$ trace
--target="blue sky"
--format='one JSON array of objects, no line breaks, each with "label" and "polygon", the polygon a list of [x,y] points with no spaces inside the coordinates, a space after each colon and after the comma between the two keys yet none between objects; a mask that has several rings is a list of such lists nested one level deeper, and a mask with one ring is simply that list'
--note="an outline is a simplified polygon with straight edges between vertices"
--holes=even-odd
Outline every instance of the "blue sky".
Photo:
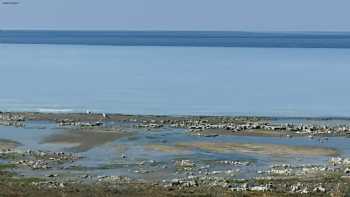
[{"label": "blue sky", "polygon": [[13,0],[21,3],[17,5],[10,5],[0,4],[0,29],[60,29],[83,30],[220,30],[263,31],[350,31],[350,14],[348,10],[350,6],[349,0],[267,0],[152,0],[39,0]]}]

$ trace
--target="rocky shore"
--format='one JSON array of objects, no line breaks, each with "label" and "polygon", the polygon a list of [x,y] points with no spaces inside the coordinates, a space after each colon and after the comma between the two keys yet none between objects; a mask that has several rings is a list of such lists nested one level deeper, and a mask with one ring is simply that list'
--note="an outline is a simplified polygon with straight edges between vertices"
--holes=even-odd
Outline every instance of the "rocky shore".
[{"label": "rocky shore", "polygon": [[[335,148],[294,145],[259,143],[225,142],[215,141],[217,136],[259,136],[288,137],[292,141],[294,136],[310,139],[316,137],[323,140],[333,137],[347,136],[350,128],[347,124],[275,123],[271,118],[253,117],[183,116],[179,117],[165,116],[148,116],[90,113],[80,114],[9,113],[1,112],[0,123],[4,128],[34,129],[37,127],[26,127],[33,121],[48,121],[59,131],[43,137],[40,143],[61,144],[70,144],[64,151],[53,151],[33,149],[24,149],[21,143],[6,139],[0,140],[0,186],[1,196],[190,196],[345,196],[350,194],[350,158],[344,156]],[[234,153],[259,155],[265,161],[269,156],[310,158],[319,157],[328,158],[326,162],[315,164],[282,163],[277,161],[267,167],[259,168],[256,161],[242,158],[232,159],[227,156]],[[82,166],[83,154],[97,146],[106,146],[111,149],[116,149],[115,154],[120,154],[111,164],[95,167]],[[149,152],[157,152],[156,156],[164,154],[176,155],[170,160],[157,160],[148,155],[142,156],[143,160],[136,160],[125,150],[135,148],[130,153],[142,147]],[[163,133],[169,129],[180,129],[184,134],[175,138],[181,141],[171,142]],[[206,156],[218,154],[223,158],[214,160],[190,157],[190,155],[199,151]],[[114,170],[126,170],[125,175],[101,174],[100,171],[109,172]],[[151,143],[141,144],[127,144],[141,138],[140,143],[150,139]],[[240,178],[242,173],[252,173],[246,178]],[[113,142],[117,139],[127,139],[117,144]],[[188,136],[195,141],[185,141]]]},{"label": "rocky shore", "polygon": [[[0,125],[17,126],[23,126],[25,120],[37,121],[39,120],[56,122],[59,126],[86,127],[84,128],[104,126],[105,122],[116,121],[134,123],[134,127],[142,128],[155,129],[165,127],[182,128],[186,129],[191,133],[195,135],[226,135],[230,134],[235,135],[277,136],[309,136],[307,137],[322,136],[328,137],[337,136],[350,136],[350,124],[339,124],[335,125],[304,123],[295,124],[291,123],[273,123],[271,117],[237,116],[168,116],[146,115],[132,115],[116,114],[94,113],[89,112],[85,113],[57,113],[11,112],[0,112]],[[325,118],[313,118],[313,120],[322,120]]]}]

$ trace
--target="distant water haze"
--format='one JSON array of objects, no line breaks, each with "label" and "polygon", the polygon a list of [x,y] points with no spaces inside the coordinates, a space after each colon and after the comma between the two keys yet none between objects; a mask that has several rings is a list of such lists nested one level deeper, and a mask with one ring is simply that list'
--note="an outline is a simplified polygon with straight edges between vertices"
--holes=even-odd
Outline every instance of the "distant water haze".
[{"label": "distant water haze", "polygon": [[256,115],[279,116],[350,116],[349,72],[350,74],[350,49],[306,48],[261,48],[217,47],[145,46],[114,46],[21,44],[0,44],[0,77],[1,83],[0,110],[16,111],[71,112],[90,110],[90,111],[135,114],[204,115]]}]

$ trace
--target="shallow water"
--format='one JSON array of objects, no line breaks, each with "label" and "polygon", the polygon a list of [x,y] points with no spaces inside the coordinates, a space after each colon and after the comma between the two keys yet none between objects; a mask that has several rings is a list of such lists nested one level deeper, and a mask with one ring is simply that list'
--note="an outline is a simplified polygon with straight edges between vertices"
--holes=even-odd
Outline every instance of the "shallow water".
[{"label": "shallow water", "polygon": [[350,108],[348,104],[350,97],[348,89],[350,68],[350,49],[264,48],[187,47],[151,46],[98,46],[76,45],[42,45],[0,44],[0,73],[1,83],[0,110],[21,111],[64,112],[88,110],[92,111],[137,114],[221,114],[289,116],[350,116]]},{"label": "shallow water", "polygon": [[[144,129],[128,128],[127,130],[134,135],[128,136],[109,141],[103,144],[98,143],[88,149],[74,149],[82,159],[66,166],[72,168],[75,173],[86,173],[98,175],[126,175],[137,178],[153,179],[158,180],[179,176],[176,172],[174,164],[176,160],[187,159],[194,161],[200,166],[210,165],[210,170],[235,169],[241,169],[236,177],[247,177],[256,176],[256,171],[262,169],[267,169],[273,164],[291,164],[295,166],[302,165],[325,165],[330,158],[326,156],[299,156],[297,157],[289,155],[267,155],[251,153],[244,153],[234,152],[222,153],[196,149],[191,149],[184,151],[174,152],[160,151],[147,148],[147,145],[159,144],[167,146],[174,146],[178,143],[205,142],[214,142],[219,144],[224,142],[239,143],[276,144],[296,146],[325,147],[337,149],[342,157],[350,157],[350,153],[349,138],[335,137],[321,143],[316,139],[311,139],[304,137],[287,138],[273,137],[228,136],[220,136],[212,138],[188,135],[183,129],[164,128],[148,131]],[[0,126],[0,139],[16,140],[24,145],[18,148],[25,150],[28,149],[52,151],[65,151],[73,146],[63,142],[49,143],[45,143],[45,138],[61,134],[65,132],[61,128],[57,128],[55,124],[39,121],[27,122],[25,128],[19,128]],[[245,167],[229,167],[216,163],[223,160],[236,161],[249,161],[252,165]],[[44,173],[44,174],[49,172],[42,172],[22,171],[21,173],[30,175]],[[134,172],[147,169],[149,173],[142,174]],[[147,161],[143,168],[138,165],[141,161]],[[119,123],[114,122],[109,124],[118,125]],[[160,166],[168,166],[164,169]],[[127,158],[122,158],[123,154]]]}]

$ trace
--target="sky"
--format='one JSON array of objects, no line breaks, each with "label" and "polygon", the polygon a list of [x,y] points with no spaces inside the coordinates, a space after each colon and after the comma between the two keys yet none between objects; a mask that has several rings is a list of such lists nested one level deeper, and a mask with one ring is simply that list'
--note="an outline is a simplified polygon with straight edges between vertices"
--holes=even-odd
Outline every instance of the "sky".
[{"label": "sky", "polygon": [[[0,29],[38,29],[61,30],[204,30],[253,31],[350,31],[350,14],[349,10],[350,4],[349,0],[253,0],[138,0],[17,0],[0,0]],[[6,1],[16,1],[20,3],[16,5],[2,4]]]}]

